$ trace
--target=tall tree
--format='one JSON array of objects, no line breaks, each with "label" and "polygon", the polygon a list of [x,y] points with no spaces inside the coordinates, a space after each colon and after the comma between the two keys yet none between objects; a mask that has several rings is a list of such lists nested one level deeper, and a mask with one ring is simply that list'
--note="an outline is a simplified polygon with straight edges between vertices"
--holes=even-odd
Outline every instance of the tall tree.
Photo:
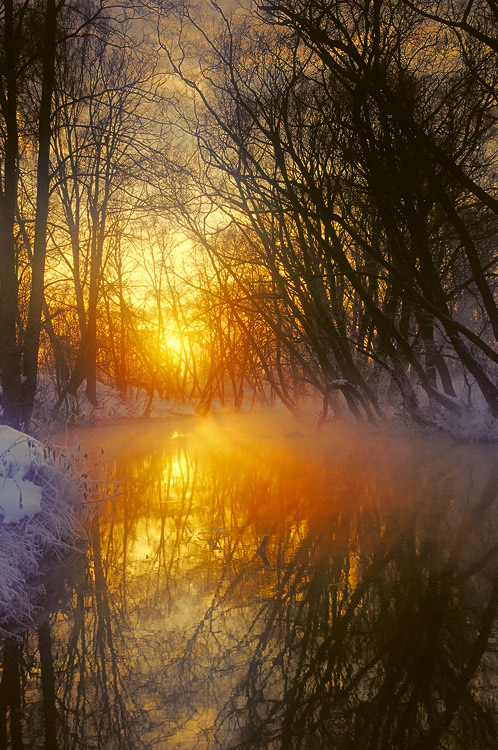
[{"label": "tall tree", "polygon": [[[379,370],[389,375],[413,416],[422,419],[417,391],[445,410],[461,412],[450,373],[451,357],[459,363],[460,372],[473,378],[492,415],[498,416],[498,390],[492,376],[498,357],[492,337],[495,321],[496,260],[490,254],[489,236],[496,232],[493,192],[487,188],[494,165],[492,140],[496,118],[493,98],[484,85],[476,90],[457,44],[452,42],[449,57],[445,35],[424,36],[426,20],[404,2],[275,2],[260,5],[260,15],[228,18],[214,2],[220,25],[215,33],[183,6],[181,36],[168,50],[172,70],[195,99],[191,111],[181,101],[177,109],[181,125],[195,137],[201,159],[196,175],[193,160],[183,168],[203,205],[213,207],[247,237],[255,255],[268,268],[295,328],[302,331],[313,353],[322,392],[340,387],[351,409],[370,418],[378,409]],[[192,39],[203,46],[202,78],[192,73]],[[219,264],[234,269],[224,249],[216,251]],[[467,312],[473,298],[481,303],[470,317]],[[209,222],[197,223],[200,237]]]},{"label": "tall tree", "polygon": [[[41,322],[43,303],[48,214],[52,174],[50,161],[54,104],[54,92],[59,51],[64,42],[85,33],[103,13],[103,5],[99,1],[79,3],[68,0],[37,2],[8,0],[2,7],[0,44],[0,111],[2,119],[2,189],[0,197],[2,221],[0,244],[1,289],[0,339],[2,343],[0,359],[4,420],[15,426],[26,425],[30,420],[36,391]],[[29,173],[34,153],[36,164],[36,185],[34,189],[34,237],[31,252],[31,278],[25,330],[18,292],[20,258],[22,239],[15,221],[24,224],[19,198],[19,179]]]}]

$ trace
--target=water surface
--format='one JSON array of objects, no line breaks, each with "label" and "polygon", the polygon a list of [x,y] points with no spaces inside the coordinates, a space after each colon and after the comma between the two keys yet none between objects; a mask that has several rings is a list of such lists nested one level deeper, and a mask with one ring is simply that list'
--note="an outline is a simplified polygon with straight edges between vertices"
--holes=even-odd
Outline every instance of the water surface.
[{"label": "water surface", "polygon": [[47,585],[47,607],[33,631],[3,645],[3,673],[0,688],[0,747],[51,748],[243,748],[350,749],[497,748],[496,621],[498,606],[498,546],[497,523],[498,464],[496,448],[459,445],[440,439],[357,435],[333,424],[320,434],[286,420],[247,416],[134,424],[77,431],[76,436],[88,455],[100,509],[88,531],[89,545],[67,557]]}]

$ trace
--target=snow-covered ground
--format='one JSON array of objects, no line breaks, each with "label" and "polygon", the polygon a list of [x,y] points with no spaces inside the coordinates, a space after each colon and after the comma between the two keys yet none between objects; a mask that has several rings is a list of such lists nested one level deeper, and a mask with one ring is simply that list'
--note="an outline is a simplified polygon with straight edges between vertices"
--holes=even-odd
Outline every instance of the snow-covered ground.
[{"label": "snow-covered ground", "polygon": [[[142,389],[129,388],[125,398],[117,390],[101,382],[97,384],[98,405],[94,406],[87,398],[83,386],[77,396],[69,396],[55,416],[52,409],[56,400],[55,388],[50,378],[41,378],[36,402],[32,427],[34,434],[45,436],[60,430],[61,425],[87,426],[109,424],[120,421],[148,417],[152,419],[167,419],[172,417],[192,415],[196,413],[196,404],[172,399],[162,399],[156,392],[149,406],[149,395]],[[498,420],[492,417],[484,403],[476,398],[476,404],[460,399],[452,399],[460,407],[460,413],[448,411],[433,401],[424,403],[424,393],[418,393],[422,406],[420,416],[427,423],[425,427],[413,421],[408,413],[398,404],[383,406],[387,424],[382,425],[383,430],[387,427],[395,433],[400,429],[408,429],[417,434],[437,432],[443,435],[468,442],[498,441]],[[323,408],[323,399],[315,393],[300,398],[299,407],[302,414],[318,421]],[[218,399],[214,399],[209,408],[212,413],[230,411],[229,399],[223,408]],[[340,402],[340,421],[355,421],[344,403]],[[286,407],[278,400],[271,409],[287,413]],[[241,411],[250,411],[253,405],[252,399],[248,398]],[[326,421],[336,421],[331,408]]]},{"label": "snow-covered ground", "polygon": [[434,425],[434,429],[446,436],[465,442],[498,442],[498,420],[493,417],[485,407],[462,404],[461,413],[457,414],[446,411],[441,407],[433,406],[427,407],[426,414],[428,421]]},{"label": "snow-covered ground", "polygon": [[[121,420],[142,418],[148,405],[149,397],[144,390],[129,388],[125,399],[119,391],[101,382],[97,382],[97,406],[93,405],[86,396],[84,387],[81,388],[77,396],[67,396],[66,400],[55,416],[53,409],[57,397],[52,381],[48,378],[40,378],[34,411],[32,427],[37,434],[47,434],[47,426],[54,422],[81,425],[103,424]],[[161,399],[156,392],[147,415],[151,418],[167,418],[173,416],[193,414],[196,406],[181,401]]]},{"label": "snow-covered ground", "polygon": [[74,548],[83,533],[80,521],[84,498],[87,488],[84,481],[70,462],[56,456],[51,449],[31,437],[8,426],[0,425],[0,634],[12,633],[29,625],[36,615],[37,605],[44,597],[43,568],[49,562],[54,563]]}]

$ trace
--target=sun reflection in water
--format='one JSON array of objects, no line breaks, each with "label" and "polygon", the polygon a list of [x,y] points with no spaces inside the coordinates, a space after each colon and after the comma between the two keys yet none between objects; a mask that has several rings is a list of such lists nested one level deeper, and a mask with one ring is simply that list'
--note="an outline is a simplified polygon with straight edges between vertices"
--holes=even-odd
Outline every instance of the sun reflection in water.
[{"label": "sun reflection in water", "polygon": [[[90,746],[97,736],[102,747],[185,749],[222,747],[271,749],[286,746],[281,734],[286,731],[303,746],[354,748],[382,733],[385,747],[426,746],[435,726],[463,733],[466,749],[494,748],[488,737],[490,696],[486,675],[494,658],[482,628],[484,613],[494,606],[497,574],[495,503],[498,474],[493,457],[456,446],[425,446],[375,437],[359,439],[345,431],[318,436],[304,427],[292,435],[279,421],[220,417],[167,425],[144,425],[128,432],[96,431],[95,443],[107,438],[104,461],[98,465],[99,479],[118,489],[96,519],[88,556],[90,563],[72,585],[74,591],[64,609],[50,617],[56,654],[67,654],[58,671],[63,681],[60,714],[73,734]],[[456,689],[467,701],[453,711]],[[103,678],[113,674],[111,688]]]}]

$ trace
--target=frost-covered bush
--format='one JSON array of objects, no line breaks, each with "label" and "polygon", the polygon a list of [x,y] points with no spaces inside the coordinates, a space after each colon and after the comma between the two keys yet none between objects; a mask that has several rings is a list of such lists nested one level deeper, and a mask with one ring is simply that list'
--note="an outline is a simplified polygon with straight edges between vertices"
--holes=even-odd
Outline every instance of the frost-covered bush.
[{"label": "frost-covered bush", "polygon": [[78,465],[77,456],[69,458],[59,457],[48,447],[24,434],[6,426],[0,426],[0,633],[11,632],[27,626],[32,621],[44,593],[42,571],[47,562],[61,558],[77,545],[84,535],[82,517],[85,512],[85,499],[89,489]]}]

